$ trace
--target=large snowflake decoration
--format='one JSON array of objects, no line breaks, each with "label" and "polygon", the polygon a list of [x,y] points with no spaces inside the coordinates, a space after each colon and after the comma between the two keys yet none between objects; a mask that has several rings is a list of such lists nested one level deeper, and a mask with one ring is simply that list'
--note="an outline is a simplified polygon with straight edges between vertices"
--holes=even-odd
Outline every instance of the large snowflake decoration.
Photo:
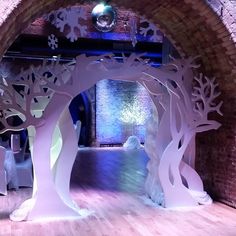
[{"label": "large snowflake decoration", "polygon": [[145,37],[149,36],[150,34],[150,40],[154,42],[162,42],[163,38],[163,37],[158,29],[155,25],[156,24],[154,24],[150,22],[146,19],[145,18],[141,18],[140,23],[143,24],[147,25],[147,27],[140,26],[140,34],[144,36]]},{"label": "large snowflake decoration", "polygon": [[86,12],[86,10],[82,7],[70,7],[68,8],[62,8],[56,11],[51,12],[50,14],[44,17],[45,19],[49,21],[61,31],[59,32],[63,32],[70,41],[72,42],[76,41],[79,37],[83,37],[86,36],[87,32],[87,26],[83,25],[82,22],[87,19]]},{"label": "large snowflake decoration", "polygon": [[48,36],[48,45],[51,49],[56,50],[54,49],[58,48],[58,40],[54,34],[52,34]]}]

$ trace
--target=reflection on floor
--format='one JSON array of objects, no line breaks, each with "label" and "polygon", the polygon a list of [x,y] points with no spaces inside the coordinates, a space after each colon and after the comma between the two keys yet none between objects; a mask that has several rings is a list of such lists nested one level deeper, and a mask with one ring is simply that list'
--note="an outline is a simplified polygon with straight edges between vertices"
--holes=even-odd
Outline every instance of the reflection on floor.
[{"label": "reflection on floor", "polygon": [[159,235],[168,236],[179,236],[183,235],[200,236],[210,235],[235,236],[236,228],[236,210],[219,203],[215,203],[210,206],[201,206],[195,209],[189,210],[184,212],[167,210],[155,207],[143,198],[143,184],[147,173],[145,168],[148,158],[143,150],[126,152],[118,148],[113,149],[84,149],[79,152],[72,171],[71,188],[71,194],[73,198],[81,208],[86,208],[95,212],[93,215],[83,219],[36,222],[12,222],[7,218],[10,212],[25,199],[29,197],[31,193],[31,189],[23,188],[16,192],[11,190],[7,196],[0,196],[0,235],[8,236],[13,235],[31,235],[38,236],[45,235],[49,236],[53,235],[72,236],[70,235],[95,236],[155,236]]},{"label": "reflection on floor", "polygon": [[143,187],[145,179],[147,173],[146,166],[148,159],[148,157],[143,149],[135,150],[126,150],[122,148],[85,148],[79,151],[75,162],[73,167],[71,179],[71,184],[73,188],[77,187],[97,189],[103,190],[123,192],[132,193],[143,193]]}]

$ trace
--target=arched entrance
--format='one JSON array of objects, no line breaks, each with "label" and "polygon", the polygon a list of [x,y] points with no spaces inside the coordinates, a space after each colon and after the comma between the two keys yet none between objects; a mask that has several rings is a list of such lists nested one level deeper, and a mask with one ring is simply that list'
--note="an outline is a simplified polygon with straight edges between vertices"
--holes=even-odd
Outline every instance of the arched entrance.
[{"label": "arched entrance", "polygon": [[[30,132],[34,128],[32,144],[35,182],[32,198],[23,203],[11,216],[12,220],[18,220],[36,219],[40,217],[75,216],[80,212],[74,204],[70,197],[69,190],[70,175],[77,151],[76,139],[68,108],[70,101],[79,93],[83,92],[92,86],[98,81],[105,79],[136,81],[142,84],[148,91],[158,112],[160,119],[157,132],[153,129],[148,132],[149,138],[146,146],[150,161],[148,167],[147,192],[154,201],[161,203],[164,207],[187,206],[194,206],[198,204],[209,203],[209,196],[203,190],[203,186],[200,178],[188,160],[194,158],[192,143],[196,133],[218,128],[220,124],[213,120],[208,119],[208,114],[215,111],[220,114],[221,103],[213,103],[219,94],[215,92],[217,85],[215,81],[202,76],[195,79],[197,84],[193,91],[190,85],[193,81],[193,74],[190,68],[196,68],[193,58],[176,60],[160,68],[155,68],[148,65],[146,61],[133,54],[127,58],[123,57],[122,63],[110,56],[92,57],[81,55],[76,58],[76,63],[72,62],[67,65],[59,65],[59,59],[48,64],[44,62],[41,66],[35,67],[31,66],[28,70],[21,72],[15,81],[8,80],[8,84],[3,85],[2,108],[3,108],[1,122],[3,127],[1,132],[8,130],[18,130],[30,127]],[[6,123],[6,118],[16,115],[22,118],[23,123],[17,126]],[[56,157],[53,163],[49,160],[55,155],[51,152],[58,142],[61,150],[56,149]],[[187,186],[182,182],[181,175],[186,180]],[[21,90],[17,93],[17,86],[21,86]],[[45,76],[45,71],[49,72],[50,76]],[[50,195],[45,202],[45,194]],[[88,76],[89,80],[82,80]],[[185,154],[187,161],[183,160]],[[155,196],[151,195],[155,191]]]},{"label": "arched entrance", "polygon": [[[177,1],[174,6],[171,2],[165,1],[151,4],[145,8],[136,1],[130,3],[121,1],[117,1],[117,4],[122,6],[131,8],[141,14],[146,14],[149,19],[153,19],[155,23],[159,24],[160,29],[169,37],[182,55],[200,54],[202,57],[203,65],[206,72],[214,74],[218,77],[222,78],[219,82],[222,89],[229,94],[234,91],[235,86],[230,86],[235,76],[235,62],[234,58],[235,52],[234,39],[228,37],[229,33],[220,20],[217,24],[217,17],[206,4],[204,1],[200,2],[196,5],[195,5],[194,1]],[[43,1],[39,2],[35,1],[34,3],[26,1],[16,1],[13,2],[20,8],[15,8],[13,12],[11,12],[11,8],[13,11],[13,6],[9,6],[10,11],[6,12],[3,16],[2,21],[4,22],[1,26],[2,33],[1,38],[2,45],[1,50],[1,55],[6,51],[17,35],[31,20],[45,12],[54,8],[54,3],[60,3],[56,6],[63,6],[59,4],[66,4],[58,1]],[[21,27],[10,27],[16,23],[22,22]],[[7,5],[0,8],[4,10],[8,7],[7,3],[2,3]],[[188,11],[189,13],[187,18],[192,20],[184,20]],[[216,44],[212,44],[215,38],[217,38]],[[173,22],[180,27],[173,27]],[[75,1],[70,1],[71,5],[75,3]],[[224,94],[226,100],[228,95]],[[230,113],[230,107],[227,111]],[[216,154],[221,155],[218,151]],[[9,20],[3,21],[8,18]]]}]

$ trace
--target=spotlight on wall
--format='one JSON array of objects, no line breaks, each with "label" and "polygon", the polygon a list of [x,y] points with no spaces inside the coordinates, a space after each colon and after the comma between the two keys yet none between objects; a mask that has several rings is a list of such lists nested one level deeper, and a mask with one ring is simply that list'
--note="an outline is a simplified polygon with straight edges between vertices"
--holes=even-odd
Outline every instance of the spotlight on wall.
[{"label": "spotlight on wall", "polygon": [[108,32],[114,29],[115,25],[116,25],[117,17],[116,10],[115,12],[114,8],[109,5],[103,4],[105,3],[100,3],[93,8],[92,13],[92,22],[96,29],[102,32]]}]

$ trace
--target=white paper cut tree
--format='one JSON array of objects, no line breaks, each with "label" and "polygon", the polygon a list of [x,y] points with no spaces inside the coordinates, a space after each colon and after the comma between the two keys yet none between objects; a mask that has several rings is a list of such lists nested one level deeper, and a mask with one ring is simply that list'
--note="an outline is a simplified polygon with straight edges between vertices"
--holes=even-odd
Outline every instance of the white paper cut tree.
[{"label": "white paper cut tree", "polygon": [[[167,89],[166,92],[160,91],[159,86],[153,87],[154,80],[144,82],[144,84],[150,92],[155,104],[158,104],[157,97],[160,103],[156,106],[159,113],[159,123],[157,133],[153,134],[151,138],[147,136],[146,148],[148,153],[152,153],[148,165],[149,172],[146,182],[146,189],[147,193],[154,201],[167,207],[190,206],[197,205],[198,203],[207,204],[211,202],[211,199],[203,189],[203,185],[201,179],[196,172],[191,164],[194,163],[195,155],[194,151],[195,137],[195,133],[219,128],[220,124],[212,120],[208,120],[208,114],[215,111],[222,115],[220,109],[222,102],[214,104],[214,101],[220,95],[216,90],[217,85],[214,80],[210,80],[206,77],[195,78],[199,85],[194,87],[193,96],[191,93],[191,87],[193,76],[190,72],[190,68],[198,66],[192,64],[194,58],[190,58],[186,60],[176,60],[171,64],[165,66],[158,71],[151,70],[145,74],[155,79],[156,83],[160,83]],[[187,184],[184,185],[183,178]],[[151,140],[155,140],[153,145]]]},{"label": "white paper cut tree", "polygon": [[[32,198],[26,201],[17,209],[11,214],[10,219],[17,221],[38,219],[44,217],[66,217],[82,215],[84,212],[79,209],[70,198],[69,189],[70,175],[77,151],[77,139],[68,110],[69,104],[73,97],[92,86],[98,81],[104,79],[134,79],[145,70],[146,64],[136,61],[137,56],[131,55],[128,59],[124,57],[122,62],[116,61],[113,57],[108,55],[100,57],[89,57],[81,55],[76,58],[76,62],[65,65],[61,65],[58,60],[49,64],[45,62],[40,66],[36,67],[32,66],[27,71],[22,71],[15,80],[3,80],[1,84],[2,91],[0,112],[1,110],[1,133],[10,130],[18,130],[29,128],[29,133],[33,136],[31,140],[32,145],[31,149],[34,169],[34,186]],[[15,127],[9,121],[10,116],[18,116],[23,121]],[[55,156],[52,152],[56,147],[60,147],[60,140],[62,140],[61,150]],[[53,142],[53,136],[57,129],[61,130],[57,134]],[[53,157],[53,162],[49,159]]]},{"label": "white paper cut tree", "polygon": [[[78,215],[68,195],[64,196],[60,195],[60,188],[55,190],[55,182],[62,172],[57,172],[53,177],[50,164],[50,151],[52,139],[52,134],[58,124],[61,115],[65,108],[69,103],[72,97],[67,91],[71,85],[68,83],[68,71],[70,75],[69,67],[62,66],[56,61],[47,66],[45,61],[42,66],[36,67],[32,67],[28,70],[21,72],[15,80],[5,80],[1,85],[3,92],[1,99],[1,110],[2,114],[1,121],[2,127],[1,131],[12,130],[18,130],[28,128],[30,134],[34,128],[35,137],[33,139],[32,155],[34,167],[34,190],[32,199],[25,202],[21,205],[19,209],[14,211],[10,216],[12,220],[19,220],[32,219],[43,216],[49,212],[52,215],[60,214],[61,211],[65,215]],[[66,176],[71,174],[70,173],[77,150],[74,148],[69,151],[70,154],[67,163],[71,164],[62,174]],[[10,116],[17,116],[21,118],[21,122],[17,126],[11,125],[8,121]],[[61,184],[62,187],[69,185],[69,180],[65,179]],[[59,162],[56,167],[60,170],[61,166]],[[72,144],[75,139],[71,139]],[[68,146],[64,144],[64,149]],[[65,200],[68,204],[63,204]],[[47,201],[45,204],[45,197]]]},{"label": "white paper cut tree", "polygon": [[[138,56],[132,54],[127,58],[123,56],[123,60],[119,62],[110,55],[106,55],[99,57],[88,57],[84,55],[79,55],[73,63],[62,65],[58,61],[50,63],[44,62],[41,66],[33,67],[20,73],[18,77],[14,80],[3,79],[1,85],[1,99],[0,112],[1,132],[8,130],[17,130],[29,128],[29,133],[33,135],[31,149],[34,168],[34,186],[32,198],[26,201],[10,215],[12,220],[30,220],[45,217],[66,217],[82,215],[84,212],[79,209],[70,197],[69,188],[70,176],[77,150],[77,138],[68,109],[69,104],[73,97],[93,86],[98,81],[104,79],[113,79],[139,82],[147,88],[154,103],[158,115],[153,116],[153,123],[157,129],[156,133],[149,131],[150,136],[145,145],[150,159],[148,166],[148,174],[146,185],[147,194],[155,201],[167,207],[188,206],[209,202],[209,197],[203,190],[202,182],[190,161],[195,158],[193,150],[195,133],[219,128],[219,123],[208,119],[208,114],[215,111],[221,114],[220,109],[221,103],[213,103],[219,94],[216,90],[216,83],[206,77],[195,78],[196,84],[192,93],[192,85],[193,75],[190,68],[196,67],[193,63],[193,58],[182,60],[175,60],[171,63],[159,69],[148,66],[147,62]],[[16,126],[11,125],[10,116],[18,116],[22,121]],[[183,177],[187,185],[183,181]]]}]

